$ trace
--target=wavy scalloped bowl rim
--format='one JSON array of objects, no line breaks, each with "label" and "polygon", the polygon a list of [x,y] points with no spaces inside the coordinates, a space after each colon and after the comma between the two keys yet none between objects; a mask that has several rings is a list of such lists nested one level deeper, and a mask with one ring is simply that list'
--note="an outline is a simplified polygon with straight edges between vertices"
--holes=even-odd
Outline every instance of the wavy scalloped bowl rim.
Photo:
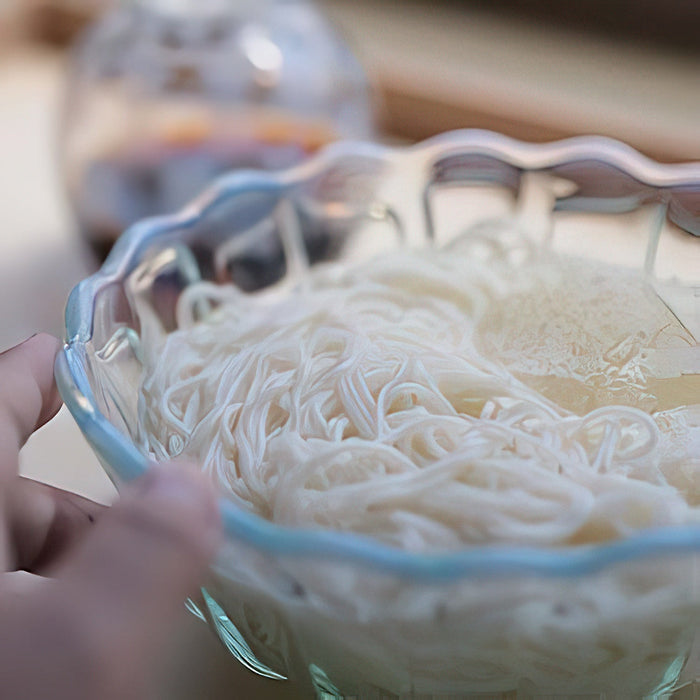
[{"label": "wavy scalloped bowl rim", "polygon": [[[443,156],[469,148],[471,153],[496,156],[517,167],[548,168],[568,161],[594,159],[616,167],[642,183],[656,188],[700,184],[700,163],[664,164],[653,161],[620,141],[598,136],[584,136],[540,144],[524,143],[496,133],[479,130],[465,130],[446,133],[413,146],[396,148],[361,142],[342,142],[330,145],[301,165],[280,172],[238,171],[221,177],[178,214],[139,221],[123,233],[100,270],[77,285],[70,294],[66,309],[66,344],[57,357],[55,371],[59,391],[85,437],[98,454],[125,483],[146,472],[150,461],[98,410],[81,357],[84,344],[91,338],[92,304],[96,290],[129,272],[142,249],[161,234],[193,224],[222,199],[247,191],[276,191],[317,173],[339,159],[357,155],[385,162],[397,153],[417,152],[428,155],[434,150]],[[240,509],[224,498],[220,498],[220,509],[226,535],[261,551],[277,555],[330,559],[351,564],[362,564],[384,573],[417,580],[444,582],[471,576],[485,577],[519,573],[544,576],[575,577],[594,573],[616,564],[649,557],[700,551],[700,526],[670,527],[643,531],[628,538],[599,545],[550,548],[492,545],[441,553],[413,553],[390,547],[370,538],[349,533],[285,528]]]}]

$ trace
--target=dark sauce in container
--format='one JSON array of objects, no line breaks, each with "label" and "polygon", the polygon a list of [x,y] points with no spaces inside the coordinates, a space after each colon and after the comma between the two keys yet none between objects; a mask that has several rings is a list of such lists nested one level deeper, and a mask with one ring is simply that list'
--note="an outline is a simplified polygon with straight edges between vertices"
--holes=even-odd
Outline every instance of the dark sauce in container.
[{"label": "dark sauce in container", "polygon": [[116,240],[132,223],[148,217],[175,213],[201,192],[220,175],[238,169],[272,170],[286,168],[299,163],[337,136],[324,123],[304,123],[280,119],[266,120],[244,129],[212,129],[207,123],[185,122],[154,135],[135,139],[129,143],[115,144],[96,153],[83,167],[81,172],[68,186],[81,235],[98,262],[104,261]]}]

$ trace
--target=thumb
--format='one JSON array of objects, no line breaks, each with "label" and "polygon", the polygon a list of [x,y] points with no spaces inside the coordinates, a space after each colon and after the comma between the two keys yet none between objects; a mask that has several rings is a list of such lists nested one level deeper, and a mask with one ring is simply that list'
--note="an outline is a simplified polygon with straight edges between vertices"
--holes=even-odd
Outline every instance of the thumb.
[{"label": "thumb", "polygon": [[169,623],[175,621],[186,597],[196,592],[203,579],[220,538],[220,526],[216,502],[209,483],[199,471],[174,465],[157,465],[127,490],[121,499],[100,518],[92,531],[55,573],[56,582],[65,584],[64,590],[79,607],[83,619],[88,620],[97,643],[104,642],[124,671],[134,664],[149,664],[168,634]]},{"label": "thumb", "polygon": [[37,334],[19,345],[0,354],[0,449],[5,452],[0,457],[0,469],[10,476],[15,476],[17,467],[17,452],[32,432],[51,418],[59,409],[61,402],[53,377],[53,367],[54,359],[60,347],[60,341],[46,334]]}]

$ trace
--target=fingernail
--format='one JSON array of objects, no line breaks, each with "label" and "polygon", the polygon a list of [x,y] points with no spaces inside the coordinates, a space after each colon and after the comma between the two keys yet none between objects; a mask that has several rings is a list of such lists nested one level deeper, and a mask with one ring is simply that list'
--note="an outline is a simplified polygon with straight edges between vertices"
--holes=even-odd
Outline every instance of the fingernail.
[{"label": "fingernail", "polygon": [[29,342],[40,333],[36,332],[22,341],[0,352],[0,356],[4,355],[14,349],[22,346]]},{"label": "fingernail", "polygon": [[166,502],[175,509],[183,507],[191,510],[198,509],[206,513],[206,519],[210,527],[216,530],[220,529],[220,518],[216,503],[204,481],[195,477],[180,466],[164,465],[158,464],[150,467],[146,474],[138,480],[138,490],[147,497],[157,499],[162,503]]},{"label": "fingernail", "polygon": [[150,478],[146,485],[146,490],[151,493],[171,497],[178,499],[184,496],[189,496],[192,492],[192,485],[189,479],[185,475],[178,471],[174,470],[167,470],[159,466],[150,468]]}]

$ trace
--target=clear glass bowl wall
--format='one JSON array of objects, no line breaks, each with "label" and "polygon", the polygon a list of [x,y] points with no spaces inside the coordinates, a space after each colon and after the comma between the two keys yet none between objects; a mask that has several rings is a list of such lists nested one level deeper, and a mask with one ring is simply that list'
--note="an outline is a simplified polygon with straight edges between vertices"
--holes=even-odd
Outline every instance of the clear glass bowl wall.
[{"label": "clear glass bowl wall", "polygon": [[[179,214],[136,223],[120,240],[100,272],[75,287],[67,307],[67,343],[56,364],[61,394],[108,472],[117,484],[143,473],[149,461],[134,445],[137,400],[146,313],[169,331],[175,328],[174,307],[183,288],[202,279],[253,291],[303,276],[312,265],[329,260],[358,260],[400,247],[441,246],[483,222],[513,222],[544,246],[646,271],[664,302],[697,338],[700,332],[700,164],[658,165],[619,143],[593,136],[534,146],[482,131],[454,132],[405,150],[350,143],[333,145],[308,163],[282,173],[238,172],[223,177]],[[274,679],[293,679],[306,694],[321,697],[534,697],[554,694],[633,697],[657,696],[681,685],[700,669],[688,663],[700,619],[697,575],[700,528],[657,530],[605,546],[555,550],[483,547],[446,555],[408,554],[350,534],[285,530],[239,510],[221,498],[227,539],[202,600],[191,609],[210,623],[233,655],[252,671]],[[305,255],[292,254],[301,239]]]}]

